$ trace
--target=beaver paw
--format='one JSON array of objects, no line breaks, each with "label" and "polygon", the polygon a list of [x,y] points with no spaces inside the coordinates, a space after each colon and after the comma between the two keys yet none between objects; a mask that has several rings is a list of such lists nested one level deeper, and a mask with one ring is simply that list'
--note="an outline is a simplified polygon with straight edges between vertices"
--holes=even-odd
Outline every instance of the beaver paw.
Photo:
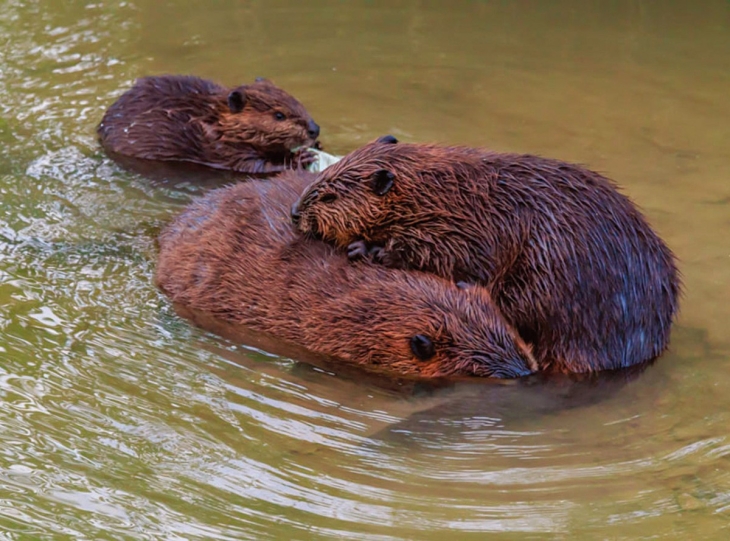
[{"label": "beaver paw", "polygon": [[348,245],[347,250],[348,259],[353,260],[357,260],[362,259],[369,255],[369,251],[367,245],[364,240],[360,240],[352,243]]},{"label": "beaver paw", "polygon": [[390,258],[388,253],[383,246],[372,246],[368,251],[368,255],[371,261],[383,264],[389,264]]},{"label": "beaver paw", "polygon": [[302,169],[307,168],[318,160],[317,155],[309,149],[301,149],[292,154],[292,160],[295,168]]}]

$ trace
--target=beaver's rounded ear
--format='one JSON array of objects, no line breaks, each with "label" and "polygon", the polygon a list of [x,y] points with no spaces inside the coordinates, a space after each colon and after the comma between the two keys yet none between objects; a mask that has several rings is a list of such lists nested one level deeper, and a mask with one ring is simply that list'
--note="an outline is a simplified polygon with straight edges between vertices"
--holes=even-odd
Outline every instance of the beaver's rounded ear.
[{"label": "beaver's rounded ear", "polygon": [[371,179],[371,187],[374,193],[380,196],[385,195],[393,187],[394,183],[395,175],[391,172],[382,168],[374,173]]},{"label": "beaver's rounded ear", "polygon": [[399,140],[395,137],[391,135],[386,135],[379,137],[376,141],[376,143],[383,144],[397,144]]},{"label": "beaver's rounded ear", "polygon": [[228,96],[228,105],[232,113],[238,113],[242,111],[245,105],[246,99],[245,93],[242,89],[237,89],[230,92]]}]

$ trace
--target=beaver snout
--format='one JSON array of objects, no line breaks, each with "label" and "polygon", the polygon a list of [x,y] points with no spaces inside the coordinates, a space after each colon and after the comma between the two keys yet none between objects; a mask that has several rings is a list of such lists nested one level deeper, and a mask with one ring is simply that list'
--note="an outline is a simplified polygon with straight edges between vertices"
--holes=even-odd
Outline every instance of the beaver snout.
[{"label": "beaver snout", "polygon": [[291,217],[292,223],[296,226],[298,226],[301,218],[301,215],[299,211],[299,201],[297,200],[292,204],[291,211]]},{"label": "beaver snout", "polygon": [[310,201],[316,200],[318,196],[318,190],[314,190],[304,194],[296,201],[292,204],[291,211],[291,218],[294,225],[299,225],[301,218],[301,209],[307,206]]},{"label": "beaver snout", "polygon": [[497,367],[494,366],[494,363],[490,363],[488,359],[477,356],[475,360],[478,362],[482,362],[489,366],[490,364],[491,372],[490,377],[497,378],[502,378],[509,379],[527,376],[535,372],[527,364],[527,363],[520,359],[502,359]]},{"label": "beaver snout", "polygon": [[320,133],[320,126],[310,119],[308,122],[307,131],[308,129],[308,135],[314,140],[316,140]]},{"label": "beaver snout", "polygon": [[[472,374],[477,376],[504,379],[518,378],[528,376],[532,374],[537,370],[537,366],[532,359],[530,354],[524,351],[520,351],[520,346],[515,343],[510,344],[505,344],[507,349],[499,348],[493,351],[485,351],[473,352],[469,359],[469,363],[472,367]],[[519,351],[508,351],[516,346]]]},{"label": "beaver snout", "polygon": [[306,192],[296,201],[292,204],[290,213],[292,224],[303,232],[307,232],[316,235],[318,230],[317,227],[316,219],[310,214],[303,225],[301,224],[303,211],[306,211],[310,204],[318,199],[319,195],[318,190],[313,190],[310,192]]},{"label": "beaver snout", "polygon": [[533,374],[534,370],[531,369],[525,365],[521,365],[512,368],[511,370],[507,370],[504,377],[509,378],[524,377]]}]

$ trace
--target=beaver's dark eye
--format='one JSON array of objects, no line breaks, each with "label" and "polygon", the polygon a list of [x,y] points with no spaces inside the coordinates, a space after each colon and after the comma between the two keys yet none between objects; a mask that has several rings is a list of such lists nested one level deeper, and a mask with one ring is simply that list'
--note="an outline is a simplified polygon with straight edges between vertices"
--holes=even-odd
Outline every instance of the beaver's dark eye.
[{"label": "beaver's dark eye", "polygon": [[435,354],[435,347],[431,339],[424,335],[419,334],[412,337],[410,341],[410,346],[412,351],[417,358],[422,361],[430,360]]},{"label": "beaver's dark eye", "polygon": [[337,195],[333,193],[326,193],[325,195],[324,193],[320,199],[321,202],[326,204],[334,202],[337,199]]},{"label": "beaver's dark eye", "polygon": [[277,111],[277,112],[274,113],[274,118],[279,121],[282,121],[286,119],[286,116],[282,113]]}]

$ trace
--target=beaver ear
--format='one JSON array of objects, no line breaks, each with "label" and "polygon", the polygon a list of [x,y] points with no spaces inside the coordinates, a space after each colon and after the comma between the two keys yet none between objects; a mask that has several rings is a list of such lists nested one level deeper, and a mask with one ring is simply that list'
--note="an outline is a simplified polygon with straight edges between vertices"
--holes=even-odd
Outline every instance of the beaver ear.
[{"label": "beaver ear", "polygon": [[410,340],[410,347],[416,358],[422,361],[430,360],[435,354],[435,346],[430,338],[421,334],[416,334]]},{"label": "beaver ear", "polygon": [[398,139],[391,135],[386,135],[379,137],[376,141],[376,143],[383,144],[396,144],[398,143]]},{"label": "beaver ear", "polygon": [[230,92],[228,96],[228,104],[230,109],[232,113],[238,113],[242,111],[245,105],[246,99],[245,92],[239,89]]},{"label": "beaver ear", "polygon": [[385,195],[393,187],[395,176],[392,172],[382,169],[375,172],[371,180],[371,187],[374,193],[380,196]]}]

